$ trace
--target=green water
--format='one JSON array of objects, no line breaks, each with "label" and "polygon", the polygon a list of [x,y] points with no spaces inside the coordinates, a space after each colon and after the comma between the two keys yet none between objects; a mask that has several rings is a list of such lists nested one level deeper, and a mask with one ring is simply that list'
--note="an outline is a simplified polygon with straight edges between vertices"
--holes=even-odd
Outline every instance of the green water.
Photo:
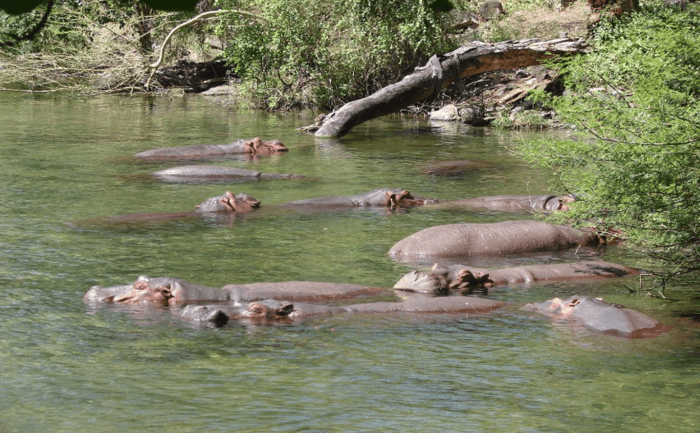
[{"label": "green water", "polygon": [[[488,296],[512,303],[508,309],[488,316],[344,316],[265,326],[234,323],[218,330],[190,326],[164,310],[120,306],[92,310],[81,302],[84,292],[93,285],[107,286],[132,282],[138,275],[171,276],[211,286],[265,281],[318,280],[391,287],[411,267],[393,261],[385,254],[396,241],[427,226],[455,222],[486,222],[525,217],[487,212],[423,209],[393,214],[377,211],[299,214],[275,212],[273,205],[316,196],[356,194],[380,187],[395,187],[444,200],[498,194],[541,194],[547,192],[547,173],[527,166],[508,152],[519,135],[398,118],[380,119],[358,127],[342,140],[318,140],[294,128],[311,123],[315,113],[272,114],[231,110],[216,101],[197,97],[174,98],[112,97],[86,99],[0,94],[0,428],[0,432],[163,431],[408,431],[617,432],[700,431],[700,392],[698,325],[687,315],[697,310],[700,280],[682,280],[667,288],[668,301],[632,296],[618,283],[539,285],[498,289]],[[307,179],[211,185],[166,184],[140,176],[174,164],[136,161],[128,157],[147,148],[225,142],[256,136],[281,139],[291,150],[285,155],[252,161],[228,160],[215,163],[272,172],[303,174]],[[585,333],[517,310],[525,302],[588,292],[642,311],[672,326],[673,331],[654,340],[634,341]],[[188,220],[142,225],[109,225],[100,223],[104,217],[131,213],[191,211],[195,204],[228,190],[250,194],[263,202],[263,211],[226,225],[215,221]],[[420,163],[455,159],[481,160],[496,164],[456,178],[420,175]],[[575,251],[507,259],[480,259],[472,263],[487,266],[577,259]],[[578,251],[580,258],[596,257],[639,267],[647,263],[619,246],[601,251]]]}]

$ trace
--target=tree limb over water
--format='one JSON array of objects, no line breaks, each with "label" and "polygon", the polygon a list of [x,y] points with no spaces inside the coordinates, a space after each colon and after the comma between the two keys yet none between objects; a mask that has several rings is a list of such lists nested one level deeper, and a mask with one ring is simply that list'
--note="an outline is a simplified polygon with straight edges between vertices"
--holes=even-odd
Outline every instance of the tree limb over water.
[{"label": "tree limb over water", "polygon": [[410,105],[435,96],[457,79],[490,71],[516,69],[535,65],[553,57],[587,52],[587,45],[583,39],[561,38],[547,41],[536,39],[527,39],[489,44],[481,42],[473,42],[449,53],[433,56],[425,66],[417,68],[415,72],[405,77],[402,81],[386,87],[365,98],[347,103],[327,116],[320,127],[315,133],[315,137],[340,137],[346,134],[355,126],[371,119],[396,112]]}]

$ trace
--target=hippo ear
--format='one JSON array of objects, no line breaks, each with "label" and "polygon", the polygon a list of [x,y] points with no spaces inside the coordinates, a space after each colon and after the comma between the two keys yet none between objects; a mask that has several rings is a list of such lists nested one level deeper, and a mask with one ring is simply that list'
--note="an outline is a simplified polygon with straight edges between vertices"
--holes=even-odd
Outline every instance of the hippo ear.
[{"label": "hippo ear", "polygon": [[161,286],[159,287],[159,291],[168,299],[173,297],[174,296],[172,293],[170,286],[166,285],[165,286]]},{"label": "hippo ear", "polygon": [[138,281],[134,283],[133,288],[136,290],[142,291],[143,290],[147,290],[149,287],[148,283],[143,281]]}]

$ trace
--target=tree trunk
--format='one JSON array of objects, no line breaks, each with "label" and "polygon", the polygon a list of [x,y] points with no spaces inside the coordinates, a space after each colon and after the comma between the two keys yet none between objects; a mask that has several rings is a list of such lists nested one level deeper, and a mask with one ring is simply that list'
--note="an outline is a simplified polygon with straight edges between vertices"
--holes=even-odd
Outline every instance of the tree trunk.
[{"label": "tree trunk", "polygon": [[586,45],[583,39],[573,40],[565,38],[541,42],[536,39],[529,39],[492,44],[477,42],[461,47],[453,52],[438,56],[433,56],[424,67],[419,68],[412,74],[405,77],[402,81],[386,87],[365,98],[348,103],[328,115],[315,133],[316,137],[340,137],[346,134],[355,126],[371,119],[395,112],[423,100],[433,97],[457,79],[490,71],[515,69],[535,65],[554,56],[585,52]]}]

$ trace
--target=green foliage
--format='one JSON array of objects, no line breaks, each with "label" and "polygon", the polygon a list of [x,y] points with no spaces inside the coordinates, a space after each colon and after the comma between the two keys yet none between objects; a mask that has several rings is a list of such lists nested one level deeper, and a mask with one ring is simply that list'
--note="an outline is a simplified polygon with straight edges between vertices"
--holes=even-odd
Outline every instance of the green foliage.
[{"label": "green foliage", "polygon": [[593,40],[595,52],[559,63],[571,95],[555,98],[540,95],[540,99],[555,107],[562,121],[573,126],[579,134],[572,140],[523,143],[521,150],[530,161],[551,169],[557,176],[559,185],[579,198],[571,211],[558,215],[561,219],[581,225],[596,225],[598,229],[620,231],[630,244],[638,246],[653,258],[661,260],[665,264],[664,277],[700,269],[700,53],[700,15],[655,3],[618,21],[601,24]]},{"label": "green foliage", "polygon": [[330,106],[368,94],[398,79],[400,75],[435,53],[450,50],[441,27],[440,14],[422,1],[384,0],[343,0],[335,2],[317,2],[309,0],[252,0],[243,5],[224,0],[218,5],[223,8],[247,10],[260,16],[258,20],[242,15],[233,14],[218,30],[227,41],[226,59],[230,61],[245,82],[254,83],[255,95],[262,105],[268,108],[278,108],[295,103],[322,106]]}]

